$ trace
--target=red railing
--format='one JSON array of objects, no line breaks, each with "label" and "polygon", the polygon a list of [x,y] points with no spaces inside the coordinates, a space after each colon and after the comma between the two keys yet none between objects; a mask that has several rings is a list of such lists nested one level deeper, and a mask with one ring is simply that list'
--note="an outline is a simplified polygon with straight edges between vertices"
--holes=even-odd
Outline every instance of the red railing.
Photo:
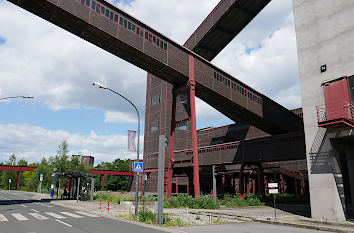
[{"label": "red railing", "polygon": [[317,116],[318,124],[329,121],[345,119],[347,120],[354,121],[354,104],[352,103],[340,102],[339,101],[337,105],[332,105],[329,109],[325,104],[317,106],[316,105]]}]

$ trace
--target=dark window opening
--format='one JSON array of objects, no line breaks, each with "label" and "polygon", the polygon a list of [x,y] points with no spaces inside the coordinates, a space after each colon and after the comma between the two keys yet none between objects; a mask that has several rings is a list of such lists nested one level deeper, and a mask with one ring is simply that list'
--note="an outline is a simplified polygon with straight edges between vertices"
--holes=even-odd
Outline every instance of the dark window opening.
[{"label": "dark window opening", "polygon": [[128,20],[124,19],[124,28],[127,28],[127,21]]},{"label": "dark window opening", "polygon": [[160,47],[162,50],[163,48],[163,42],[161,40]]},{"label": "dark window opening", "polygon": [[148,40],[148,32],[145,32],[145,39]]},{"label": "dark window opening", "polygon": [[214,72],[214,79],[216,79],[216,72]]},{"label": "dark window opening", "polygon": [[131,24],[128,20],[128,29],[131,30]]},{"label": "dark window opening", "polygon": [[120,25],[123,25],[123,18],[121,16],[119,20]]},{"label": "dark window opening", "polygon": [[105,16],[108,17],[109,17],[109,11],[110,10],[106,9]]},{"label": "dark window opening", "polygon": [[136,25],[132,24],[132,31],[135,31],[135,26]]},{"label": "dark window opening", "polygon": [[140,32],[140,28],[138,26],[136,29],[136,32],[139,36]]},{"label": "dark window opening", "polygon": [[228,86],[230,86],[230,80],[227,80]]},{"label": "dark window opening", "polygon": [[81,0],[81,3],[84,4],[85,4],[85,0]]},{"label": "dark window opening", "polygon": [[113,18],[114,14],[113,12],[110,12],[110,18],[113,22]]},{"label": "dark window opening", "polygon": [[114,20],[117,24],[118,22],[118,18],[119,18],[117,14],[115,14],[115,19]]},{"label": "dark window opening", "polygon": [[96,12],[99,13],[100,11],[100,6],[101,5],[97,4]]},{"label": "dark window opening", "polygon": [[156,38],[157,37],[153,36],[153,43],[156,43]]},{"label": "dark window opening", "polygon": [[351,97],[351,102],[354,103],[354,77],[351,77],[349,80],[349,89]]},{"label": "dark window opening", "polygon": [[86,0],[86,5],[89,6],[90,6],[90,0]]},{"label": "dark window opening", "polygon": [[140,36],[143,37],[143,33],[144,33],[142,29],[140,32]]},{"label": "dark window opening", "polygon": [[160,41],[157,37],[156,45],[157,44],[158,47],[160,42]]},{"label": "dark window opening", "polygon": [[105,7],[101,6],[101,13],[104,14],[105,12]]},{"label": "dark window opening", "polygon": [[96,8],[96,2],[94,1],[92,1],[92,6],[91,7],[94,11]]},{"label": "dark window opening", "polygon": [[167,43],[164,43],[164,50],[167,50]]},{"label": "dark window opening", "polygon": [[152,36],[153,35],[149,34],[149,39],[150,43],[152,40]]}]

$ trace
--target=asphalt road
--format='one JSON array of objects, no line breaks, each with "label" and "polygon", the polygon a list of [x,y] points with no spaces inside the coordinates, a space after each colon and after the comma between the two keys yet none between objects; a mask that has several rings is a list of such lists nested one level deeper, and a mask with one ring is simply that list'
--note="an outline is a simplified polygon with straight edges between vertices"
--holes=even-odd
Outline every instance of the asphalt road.
[{"label": "asphalt road", "polygon": [[33,198],[33,194],[13,191],[0,191],[0,233],[84,233],[154,233],[165,232],[149,228],[138,225],[95,215],[87,212],[82,212],[67,208],[51,204],[48,200],[38,200]]}]

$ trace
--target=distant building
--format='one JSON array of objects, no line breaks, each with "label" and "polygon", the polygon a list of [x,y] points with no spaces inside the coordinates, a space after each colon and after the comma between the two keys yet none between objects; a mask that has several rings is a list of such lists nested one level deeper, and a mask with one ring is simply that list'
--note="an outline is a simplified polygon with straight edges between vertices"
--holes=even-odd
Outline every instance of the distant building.
[{"label": "distant building", "polygon": [[81,156],[81,162],[87,165],[87,166],[94,165],[94,157],[92,156]]}]

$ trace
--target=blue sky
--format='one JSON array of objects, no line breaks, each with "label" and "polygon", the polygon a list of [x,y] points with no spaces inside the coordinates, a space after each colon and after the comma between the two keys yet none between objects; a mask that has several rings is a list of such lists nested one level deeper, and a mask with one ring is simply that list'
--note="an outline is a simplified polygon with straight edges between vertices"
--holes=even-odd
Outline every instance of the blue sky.
[{"label": "blue sky", "polygon": [[[13,153],[30,161],[38,161],[43,157],[53,155],[62,140],[67,140],[72,154],[82,153],[95,156],[96,162],[111,161],[117,158],[134,158],[136,154],[127,152],[127,130],[135,130],[137,122],[134,110],[128,103],[111,93],[92,87],[92,81],[98,81],[128,97],[137,105],[142,117],[142,127],[143,131],[146,87],[146,73],[132,65],[11,4],[4,0],[0,0],[0,77],[0,97],[23,95],[33,95],[35,99],[15,99],[0,102],[0,161],[4,161]],[[301,107],[301,101],[298,74],[295,35],[293,23],[291,0],[273,0],[222,52],[214,59],[213,63],[290,109]],[[181,44],[187,39],[216,5],[219,0],[172,0],[168,1],[156,0],[132,0],[128,1],[112,1],[119,7]],[[218,126],[233,123],[223,116],[202,101],[197,100],[197,127]]]}]

